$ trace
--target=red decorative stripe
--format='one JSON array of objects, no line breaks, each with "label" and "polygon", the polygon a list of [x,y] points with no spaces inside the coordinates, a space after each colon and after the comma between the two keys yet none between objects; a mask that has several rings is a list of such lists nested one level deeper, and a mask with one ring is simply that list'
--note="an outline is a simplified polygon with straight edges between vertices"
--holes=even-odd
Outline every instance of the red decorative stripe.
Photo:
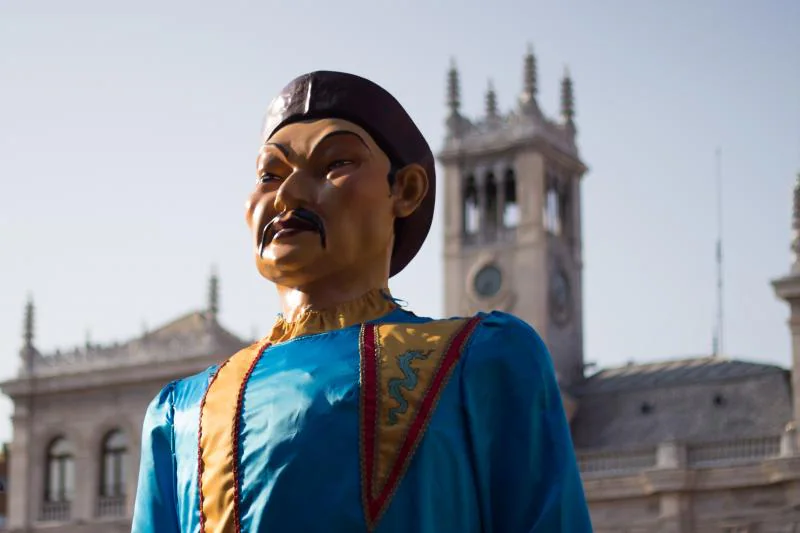
[{"label": "red decorative stripe", "polygon": [[233,453],[234,503],[234,525],[236,533],[241,533],[240,498],[240,470],[239,465],[240,429],[242,414],[244,392],[251,375],[256,365],[270,345],[268,341],[261,347],[251,363],[240,386],[238,393],[233,427],[232,444]]},{"label": "red decorative stripe", "polygon": [[228,363],[228,359],[219,366],[210,379],[206,390],[200,404],[198,431],[198,479],[197,479],[199,498],[199,511],[200,533],[205,533],[205,515],[203,509],[204,500],[202,486],[202,477],[204,469],[202,444],[202,416],[205,406],[208,392],[222,369]]},{"label": "red decorative stripe", "polygon": [[410,461],[424,434],[425,430],[445,386],[456,364],[459,360],[468,339],[480,321],[480,317],[474,316],[451,338],[429,387],[424,396],[386,481],[376,499],[372,497],[373,491],[375,448],[375,437],[377,425],[377,395],[378,379],[377,372],[376,335],[377,325],[365,326],[362,335],[362,381],[361,385],[362,415],[362,424],[361,435],[363,440],[362,449],[364,465],[362,471],[363,495],[368,529],[372,531],[385,510],[409,465]]},{"label": "red decorative stripe", "polygon": [[361,432],[362,490],[362,504],[367,512],[368,529],[372,529],[371,511],[370,513],[373,490],[376,427],[377,423],[377,399],[378,387],[376,341],[376,335],[377,326],[373,324],[367,324],[362,326],[360,343],[361,347],[361,386],[360,390]]}]

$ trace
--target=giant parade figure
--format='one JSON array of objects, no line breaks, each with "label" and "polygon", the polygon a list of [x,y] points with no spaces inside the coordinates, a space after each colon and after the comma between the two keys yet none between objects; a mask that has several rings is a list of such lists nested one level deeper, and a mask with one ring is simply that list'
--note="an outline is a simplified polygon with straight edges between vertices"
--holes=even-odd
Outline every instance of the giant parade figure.
[{"label": "giant parade figure", "polygon": [[587,533],[592,529],[553,366],[545,344],[530,326],[509,314],[495,312],[442,320],[416,316],[390,294],[387,282],[413,259],[427,236],[433,215],[435,192],[434,156],[421,133],[396,99],[371,81],[346,73],[314,72],[294,79],[269,105],[257,161],[257,181],[245,207],[258,271],[276,286],[283,310],[263,339],[202,373],[168,384],[149,406],[144,423],[139,480],[132,527],[134,533],[314,533]]}]

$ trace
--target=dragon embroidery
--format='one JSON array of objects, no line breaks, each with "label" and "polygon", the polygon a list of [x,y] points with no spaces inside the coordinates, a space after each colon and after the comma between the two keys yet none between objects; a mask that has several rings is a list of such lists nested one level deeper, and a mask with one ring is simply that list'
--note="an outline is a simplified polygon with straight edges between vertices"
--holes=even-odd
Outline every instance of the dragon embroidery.
[{"label": "dragon embroidery", "polygon": [[367,531],[373,532],[405,475],[415,451],[424,436],[439,399],[470,337],[480,321],[480,315],[467,319],[457,319],[404,324],[385,323],[379,324],[363,324],[359,342],[360,364],[360,445],[362,500]]},{"label": "dragon embroidery", "polygon": [[397,361],[399,367],[403,374],[404,378],[393,378],[388,381],[388,391],[389,395],[398,405],[389,410],[388,415],[388,421],[390,425],[396,425],[399,414],[405,414],[409,407],[408,402],[401,392],[401,388],[412,392],[416,387],[419,381],[416,369],[411,366],[412,361],[417,360],[426,360],[433,352],[433,350],[422,351],[410,350],[398,356]]}]

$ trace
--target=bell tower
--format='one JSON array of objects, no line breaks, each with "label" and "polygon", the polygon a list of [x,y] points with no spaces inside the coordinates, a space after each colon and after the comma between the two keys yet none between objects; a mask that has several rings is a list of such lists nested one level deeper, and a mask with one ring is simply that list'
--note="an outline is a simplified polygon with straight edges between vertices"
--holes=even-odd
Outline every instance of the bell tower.
[{"label": "bell tower", "polygon": [[791,338],[792,362],[793,411],[795,424],[800,423],[800,172],[795,183],[793,198],[793,210],[792,223],[793,237],[791,245],[792,261],[789,273],[771,282],[777,296],[788,303],[790,313],[788,323]]},{"label": "bell tower", "polygon": [[507,113],[499,111],[498,98],[490,81],[485,98],[485,115],[475,121],[463,116],[460,110],[461,95],[458,71],[453,63],[448,74],[448,111],[446,140],[438,158],[443,168],[442,189],[445,195],[444,254],[445,305],[446,316],[464,315],[497,309],[513,313],[533,326],[548,345],[561,383],[567,387],[583,379],[581,180],[587,169],[581,161],[575,141],[576,133],[573,87],[569,73],[565,72],[561,85],[561,116],[558,121],[545,117],[537,102],[537,77],[535,56],[530,48],[524,59],[522,92],[514,109]]}]

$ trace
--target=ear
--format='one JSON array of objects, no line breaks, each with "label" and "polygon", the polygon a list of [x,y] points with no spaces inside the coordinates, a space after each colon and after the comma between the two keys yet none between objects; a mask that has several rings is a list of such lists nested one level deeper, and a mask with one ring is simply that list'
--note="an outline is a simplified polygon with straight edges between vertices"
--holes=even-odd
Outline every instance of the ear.
[{"label": "ear", "polygon": [[427,193],[429,185],[427,173],[421,165],[417,164],[410,164],[397,171],[395,175],[395,180],[392,188],[393,208],[393,213],[396,218],[404,218],[410,216],[419,206],[425,197]]}]

